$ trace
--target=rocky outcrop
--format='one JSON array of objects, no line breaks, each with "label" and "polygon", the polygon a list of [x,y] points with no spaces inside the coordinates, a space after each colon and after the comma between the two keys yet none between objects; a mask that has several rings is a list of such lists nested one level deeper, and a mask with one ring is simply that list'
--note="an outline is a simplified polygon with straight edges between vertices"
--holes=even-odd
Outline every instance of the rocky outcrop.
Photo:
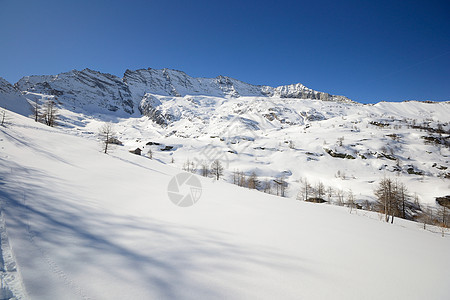
[{"label": "rocky outcrop", "polygon": [[353,102],[344,96],[337,96],[326,93],[316,91],[306,87],[300,83],[296,84],[274,87],[259,85],[253,85],[225,76],[219,76],[215,78],[194,78],[181,71],[166,69],[158,70],[149,68],[132,71],[127,69],[122,80],[129,85],[128,86],[137,99],[141,99],[147,93],[169,96],[204,95],[222,97],[230,97],[253,96],[307,99],[314,99],[327,101],[348,102]]},{"label": "rocky outcrop", "polygon": [[148,117],[156,123],[160,125],[164,126],[168,125],[173,118],[170,114],[165,113],[161,111],[160,106],[162,104],[160,100],[156,97],[150,94],[145,94],[139,106],[139,110],[141,114]]}]

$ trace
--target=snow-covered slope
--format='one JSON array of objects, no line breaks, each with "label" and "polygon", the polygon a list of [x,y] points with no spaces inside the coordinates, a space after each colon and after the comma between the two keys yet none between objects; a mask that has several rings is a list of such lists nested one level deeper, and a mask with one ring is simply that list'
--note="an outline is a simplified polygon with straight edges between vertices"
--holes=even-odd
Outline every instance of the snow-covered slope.
[{"label": "snow-covered slope", "polygon": [[[204,96],[191,96],[177,97],[146,94],[140,106],[141,111],[147,116],[131,118],[111,118],[106,115],[87,116],[62,109],[63,121],[61,125],[74,128],[74,133],[89,137],[96,133],[105,120],[113,120],[120,139],[129,150],[139,147],[146,153],[151,150],[155,159],[182,168],[188,161],[195,162],[198,174],[203,164],[210,165],[215,158],[221,160],[225,168],[225,180],[232,182],[233,172],[239,170],[248,175],[255,172],[261,181],[275,179],[284,175],[289,183],[288,196],[295,198],[300,189],[300,180],[307,179],[313,186],[321,182],[334,190],[328,200],[336,203],[338,190],[345,194],[352,190],[359,204],[375,200],[373,192],[383,176],[395,178],[406,184],[412,197],[416,195],[421,202],[433,205],[436,197],[447,195],[450,189],[449,138],[449,126],[450,104],[413,102],[395,103],[380,103],[373,105],[279,98],[255,97],[228,98]],[[441,134],[435,131],[441,128]]]},{"label": "snow-covered slope", "polygon": [[26,98],[21,94],[21,91],[12,85],[4,79],[0,77],[0,107],[5,108],[9,110],[26,116],[31,113],[31,106],[27,102]]},{"label": "snow-covered slope", "polygon": [[[434,204],[435,198],[448,194],[450,173],[449,155],[450,103],[424,103],[415,101],[400,103],[379,103],[375,105],[364,105],[347,101],[322,101],[315,99],[300,99],[295,97],[321,98],[322,96],[300,84],[276,88],[250,85],[224,76],[212,79],[191,77],[180,71],[147,69],[134,71],[127,70],[123,79],[87,69],[82,71],[73,71],[54,76],[38,76],[24,77],[14,86],[3,84],[20,97],[15,107],[27,107],[24,98],[17,93],[19,87],[27,99],[41,103],[49,99],[55,101],[60,109],[60,125],[70,128],[77,134],[91,137],[105,121],[114,121],[120,139],[127,147],[153,151],[156,158],[180,168],[188,161],[195,161],[198,173],[202,164],[210,165],[213,159],[220,158],[225,165],[225,177],[230,182],[233,172],[239,170],[248,175],[254,172],[260,179],[271,181],[284,175],[289,184],[288,196],[295,198],[300,189],[300,181],[306,179],[313,185],[321,182],[335,191],[327,199],[335,203],[339,190],[342,194],[353,190],[359,204],[374,200],[373,191],[383,176],[394,177],[407,184],[411,195],[428,204]],[[0,93],[0,107],[5,102]],[[154,142],[166,146],[146,145]]]},{"label": "snow-covered slope", "polygon": [[[76,130],[64,127],[54,129],[10,112],[12,122],[6,127],[0,127],[0,196],[6,222],[6,229],[26,291],[31,299],[349,299],[447,299],[450,291],[447,281],[450,276],[450,239],[422,229],[420,224],[399,220],[393,225],[380,221],[375,213],[359,211],[350,214],[347,208],[325,205],[320,205],[278,197],[238,187],[224,182],[201,177],[202,195],[198,203],[189,208],[180,208],[170,202],[166,186],[179,169],[142,156],[130,154],[127,146],[118,148],[109,155],[102,154],[97,141],[86,133],[75,136]],[[130,138],[146,126],[149,133],[165,132],[142,118],[124,120],[116,124],[122,135]],[[330,118],[313,124],[307,131],[333,122],[342,131],[351,129],[340,128],[336,119]],[[382,104],[373,108],[381,111],[388,108],[403,110],[401,106]],[[444,104],[426,112],[437,117]],[[415,103],[409,112],[415,114],[424,107]],[[95,128],[100,122],[92,119],[84,129]],[[331,113],[352,108],[333,106]],[[78,114],[62,111],[66,116],[75,118]],[[282,156],[295,149],[283,148]],[[313,137],[306,132],[305,141],[310,142]],[[285,131],[278,139],[283,144]],[[309,149],[306,143],[296,147]],[[275,133],[267,130],[267,138]],[[317,108],[311,102],[308,109]],[[378,129],[369,128],[376,135]],[[355,119],[360,111],[355,110]]]}]

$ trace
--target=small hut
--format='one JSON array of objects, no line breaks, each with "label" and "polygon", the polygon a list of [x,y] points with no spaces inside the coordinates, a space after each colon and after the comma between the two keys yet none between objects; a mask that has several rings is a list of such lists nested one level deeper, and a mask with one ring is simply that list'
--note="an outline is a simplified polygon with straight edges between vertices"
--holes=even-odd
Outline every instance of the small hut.
[{"label": "small hut", "polygon": [[140,148],[136,148],[135,150],[130,150],[129,152],[137,155],[141,155],[142,151]]}]

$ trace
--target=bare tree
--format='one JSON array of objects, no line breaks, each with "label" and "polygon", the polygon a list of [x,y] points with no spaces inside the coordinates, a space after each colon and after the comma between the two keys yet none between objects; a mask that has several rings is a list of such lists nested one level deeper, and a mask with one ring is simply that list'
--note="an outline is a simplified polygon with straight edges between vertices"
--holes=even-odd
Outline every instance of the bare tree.
[{"label": "bare tree", "polygon": [[5,126],[5,125],[7,122],[7,114],[5,109],[2,109],[0,112],[0,124],[1,126]]},{"label": "bare tree", "polygon": [[350,213],[351,213],[355,205],[355,202],[354,195],[351,189],[349,191],[348,189],[347,196],[347,205],[349,208]]},{"label": "bare tree", "polygon": [[260,182],[256,173],[254,172],[252,172],[248,180],[248,188],[251,189],[258,189],[260,186]]},{"label": "bare tree", "polygon": [[272,185],[270,180],[269,179],[265,179],[263,182],[263,192],[270,194],[272,193]]},{"label": "bare tree", "polygon": [[297,199],[300,200],[307,201],[308,199],[313,193],[311,184],[308,182],[307,178],[303,178],[300,180],[301,186]]},{"label": "bare tree", "polygon": [[239,179],[238,184],[238,186],[244,187],[247,186],[247,178],[244,172],[240,171],[242,172],[238,172]]},{"label": "bare tree", "polygon": [[189,172],[191,172],[191,163],[189,159],[188,157],[183,165],[182,170]]},{"label": "bare tree", "polygon": [[433,209],[431,206],[427,205],[422,211],[422,215],[420,217],[423,223],[423,227],[424,231],[426,229],[426,225],[430,224],[431,226],[433,223]]},{"label": "bare tree", "polygon": [[116,140],[117,140],[115,131],[114,130],[113,125],[110,123],[105,123],[99,130],[99,137],[102,144],[102,151],[106,154],[107,154],[111,147],[109,146]]},{"label": "bare tree", "polygon": [[318,198],[323,199],[323,197],[325,194],[325,187],[323,183],[319,181],[316,185],[314,190],[315,194],[315,197]]},{"label": "bare tree", "polygon": [[398,214],[398,200],[397,183],[388,178],[384,177],[381,181],[378,187],[374,193],[377,198],[377,200],[380,212],[384,213],[386,223],[390,220],[392,224],[394,220],[394,216]]},{"label": "bare tree", "polygon": [[440,205],[437,210],[437,216],[439,220],[439,224],[441,228],[442,233],[442,237],[444,237],[446,228],[448,227],[448,208],[444,205]]},{"label": "bare tree", "polygon": [[38,122],[40,117],[40,111],[41,109],[37,99],[36,99],[32,105],[31,110],[33,114],[35,122]]},{"label": "bare tree", "polygon": [[408,191],[405,184],[403,183],[398,183],[397,186],[398,197],[399,203],[401,207],[401,218],[406,219],[406,205],[410,197],[410,196],[408,193]]},{"label": "bare tree", "polygon": [[56,125],[56,120],[57,122],[58,116],[57,109],[55,103],[52,99],[46,101],[43,108],[43,112],[42,116],[45,124],[52,127]]},{"label": "bare tree", "polygon": [[283,197],[285,197],[288,186],[288,184],[284,175],[281,176],[274,180],[274,182],[276,186],[277,195]]},{"label": "bare tree", "polygon": [[223,172],[224,170],[222,165],[220,161],[216,159],[212,164],[211,167],[211,172],[214,177],[218,180],[223,176]]},{"label": "bare tree", "polygon": [[191,161],[190,170],[190,172],[195,174],[196,173],[197,173],[196,163],[195,165],[194,161]]},{"label": "bare tree", "polygon": [[210,172],[208,165],[209,164],[203,163],[202,162],[201,171],[201,175],[205,177],[208,177]]},{"label": "bare tree", "polygon": [[332,187],[330,185],[326,190],[326,191],[328,202],[331,202],[332,197],[334,192]]},{"label": "bare tree", "polygon": [[233,184],[238,185],[239,183],[239,171],[240,170],[236,169],[232,172],[233,178]]},{"label": "bare tree", "polygon": [[344,204],[344,191],[342,189],[338,189],[336,190],[337,204],[339,206],[343,206]]},{"label": "bare tree", "polygon": [[182,169],[185,171],[193,173],[196,173],[197,171],[196,165],[195,165],[194,161],[190,161],[189,158],[188,158],[183,165]]}]

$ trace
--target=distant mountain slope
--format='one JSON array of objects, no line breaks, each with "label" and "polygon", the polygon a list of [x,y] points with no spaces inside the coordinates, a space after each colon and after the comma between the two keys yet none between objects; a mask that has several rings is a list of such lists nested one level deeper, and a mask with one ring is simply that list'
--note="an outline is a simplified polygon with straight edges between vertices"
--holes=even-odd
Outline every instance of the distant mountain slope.
[{"label": "distant mountain slope", "polygon": [[134,111],[134,106],[131,94],[126,84],[118,77],[113,75],[102,73],[88,69],[81,71],[74,70],[56,75],[27,76],[19,80],[14,86],[20,90],[23,91],[57,96],[59,101],[69,107],[73,106],[77,107],[86,108],[91,112],[118,111],[124,112],[131,115]]},{"label": "distant mountain slope", "polygon": [[87,69],[80,71],[74,70],[56,75],[25,76],[15,84],[15,88],[24,92],[30,92],[57,96],[59,101],[63,104],[101,112],[116,112],[130,115],[139,112],[138,108],[142,99],[146,93],[150,93],[165,96],[173,96],[177,97],[189,95],[198,95],[235,98],[243,96],[270,97],[308,99],[314,99],[341,102],[353,102],[344,96],[336,96],[310,89],[301,84],[295,84],[276,87],[252,85],[229,77],[221,76],[214,78],[194,78],[181,71],[166,69],[150,69],[126,70],[123,78]]},{"label": "distant mountain slope", "polygon": [[4,79],[0,77],[0,107],[5,108],[11,111],[18,113],[22,115],[27,115],[31,113],[30,106],[27,101],[25,97],[21,94],[20,90],[15,87],[8,82]]}]

